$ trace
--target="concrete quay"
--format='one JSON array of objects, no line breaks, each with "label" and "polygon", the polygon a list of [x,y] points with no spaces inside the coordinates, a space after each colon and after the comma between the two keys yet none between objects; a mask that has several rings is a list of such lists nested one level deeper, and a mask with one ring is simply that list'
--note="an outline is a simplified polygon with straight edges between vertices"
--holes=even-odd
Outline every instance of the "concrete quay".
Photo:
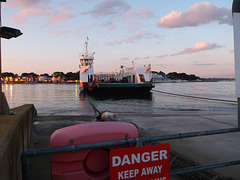
[{"label": "concrete quay", "polygon": [[[118,121],[131,122],[137,125],[141,136],[156,136],[188,132],[208,130],[237,127],[237,117],[236,112],[168,112],[170,113],[152,114],[116,114]],[[231,133],[198,137],[165,141],[160,143],[170,143],[171,149],[185,157],[201,164],[210,164],[240,159],[240,140],[239,142],[240,132]],[[45,117],[36,117],[33,124],[33,133],[31,147],[35,149],[49,147],[49,140],[52,133],[56,130],[63,127],[90,122],[95,122],[96,118],[93,116],[47,116]],[[29,175],[30,179],[38,180],[43,179],[50,180],[50,166],[49,155],[34,157],[30,158],[30,164]],[[212,170],[218,174],[213,178],[208,179],[240,179],[240,165],[231,166]],[[191,178],[179,177],[173,176],[170,180],[189,179],[193,179]]]},{"label": "concrete quay", "polygon": [[[133,122],[144,129],[147,132],[146,136],[156,136],[180,133],[209,130],[228,128],[232,128],[237,127],[237,112],[172,112],[171,113],[161,114],[141,115],[143,114],[128,114],[120,115],[117,117]],[[178,139],[161,142],[158,143],[169,143],[171,148],[175,151],[188,158],[203,165],[236,160],[240,160],[240,143],[239,139],[240,135],[240,132],[236,132],[234,133],[220,134],[216,135],[196,137],[190,138]],[[236,179],[240,179],[240,165],[231,166],[217,169],[213,169],[221,176],[230,177]]]},{"label": "concrete quay", "polygon": [[22,152],[30,147],[31,136],[33,119],[36,114],[36,111],[33,105],[29,104],[30,105],[24,105],[10,110],[12,111],[11,115],[0,115],[0,180],[11,180],[22,179],[21,163],[20,159]]}]

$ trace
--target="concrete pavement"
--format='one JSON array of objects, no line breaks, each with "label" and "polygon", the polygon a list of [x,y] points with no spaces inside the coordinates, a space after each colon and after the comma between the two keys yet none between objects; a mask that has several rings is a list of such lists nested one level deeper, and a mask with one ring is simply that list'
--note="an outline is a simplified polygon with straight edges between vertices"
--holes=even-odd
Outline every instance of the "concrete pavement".
[{"label": "concrete pavement", "polygon": [[[170,112],[169,113],[153,114],[116,114],[118,120],[123,121],[132,122],[138,126],[140,131],[140,136],[155,136],[172,134],[197,131],[217,129],[237,127],[237,114],[233,112]],[[199,137],[172,140],[159,143],[170,143],[171,149],[185,157],[195,162],[202,164],[209,164],[234,160],[240,160],[240,140],[239,142],[240,132],[232,133]],[[45,148],[49,147],[49,140],[52,133],[57,129],[72,125],[95,121],[95,116],[51,116],[49,117],[37,117],[34,122],[33,129],[32,148]],[[30,179],[50,179],[50,164],[48,156],[31,157],[30,164]],[[218,173],[222,179],[240,179],[240,165],[223,168],[213,170]],[[178,177],[171,177],[171,179],[183,179]]]},{"label": "concrete pavement", "polygon": [[[234,112],[178,112],[179,113],[171,113],[151,115],[144,115],[128,114],[120,115],[123,120],[133,121],[134,123],[143,128],[149,133],[148,136],[155,136],[189,132],[208,130],[228,128],[232,128],[237,127],[237,114]],[[209,164],[228,161],[240,160],[240,132],[234,132],[236,133],[231,133],[207,136],[172,140],[161,142],[162,143],[170,143],[170,147],[175,151],[201,164]],[[230,177],[237,179],[240,179],[240,165],[226,167],[213,170],[222,175]]]}]

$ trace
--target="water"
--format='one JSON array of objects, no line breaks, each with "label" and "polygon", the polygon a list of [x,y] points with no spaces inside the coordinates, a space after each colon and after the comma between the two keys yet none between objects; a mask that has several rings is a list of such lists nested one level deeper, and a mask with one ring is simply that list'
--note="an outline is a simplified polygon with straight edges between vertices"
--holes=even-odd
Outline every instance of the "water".
[{"label": "water", "polygon": [[[92,107],[86,99],[86,98],[79,96],[79,84],[7,84],[2,86],[7,98],[9,106],[12,108],[26,104],[34,104],[39,116],[50,115],[93,115],[95,114]],[[195,99],[179,97],[162,94],[156,92],[152,92],[151,97],[143,99],[132,99],[112,98],[104,99],[88,98],[96,107],[100,111],[110,110],[115,113],[159,113],[177,111],[237,111],[237,107],[236,103],[227,103],[210,101]],[[235,93],[235,82],[196,82],[192,83],[188,82],[186,83],[158,83],[154,89],[162,91],[186,95],[210,98],[233,100],[236,100]]]}]

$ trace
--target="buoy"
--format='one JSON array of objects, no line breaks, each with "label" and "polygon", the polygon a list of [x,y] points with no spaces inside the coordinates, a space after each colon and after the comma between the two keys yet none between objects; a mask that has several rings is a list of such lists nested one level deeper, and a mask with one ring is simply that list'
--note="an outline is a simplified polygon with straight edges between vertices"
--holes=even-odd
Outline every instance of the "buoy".
[{"label": "buoy", "polygon": [[104,111],[104,112],[99,114],[96,118],[98,119],[96,120],[103,121],[116,121],[116,117],[112,112],[108,111]]},{"label": "buoy", "polygon": [[[110,150],[118,148],[125,148],[121,146],[122,147],[110,147],[99,149],[93,149],[73,152],[50,154],[51,165],[51,174],[52,180],[105,180],[110,179],[109,158]],[[128,137],[129,139],[138,137],[138,131],[136,127],[132,124],[124,122],[95,122],[91,123],[88,123],[76,125],[60,129],[55,131],[52,135],[50,141],[50,148],[64,146],[85,144],[118,140],[122,140]]]}]

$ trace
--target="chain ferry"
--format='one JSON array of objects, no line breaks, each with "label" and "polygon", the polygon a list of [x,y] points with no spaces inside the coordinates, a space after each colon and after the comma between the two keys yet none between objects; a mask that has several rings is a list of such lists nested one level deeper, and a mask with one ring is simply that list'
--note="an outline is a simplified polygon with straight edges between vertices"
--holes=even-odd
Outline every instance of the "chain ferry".
[{"label": "chain ferry", "polygon": [[81,53],[79,58],[80,62],[79,66],[80,72],[79,71],[80,79],[80,91],[89,95],[128,95],[134,94],[143,95],[149,94],[149,93],[154,86],[152,82],[152,77],[151,68],[150,64],[146,66],[142,67],[129,67],[121,66],[118,73],[94,73],[94,53],[88,53],[88,43],[86,40],[85,45],[85,53]]}]

